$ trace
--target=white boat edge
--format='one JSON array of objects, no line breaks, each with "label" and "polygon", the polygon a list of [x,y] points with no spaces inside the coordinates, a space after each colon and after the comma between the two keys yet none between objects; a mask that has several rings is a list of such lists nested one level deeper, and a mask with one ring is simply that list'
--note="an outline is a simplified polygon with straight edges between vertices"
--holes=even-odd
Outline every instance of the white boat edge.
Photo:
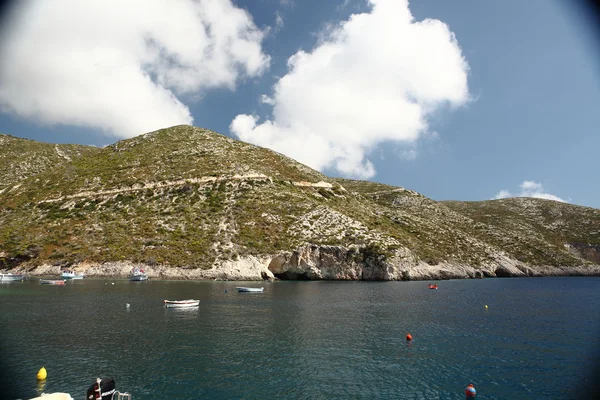
[{"label": "white boat edge", "polygon": [[84,273],[78,274],[70,272],[64,272],[61,274],[61,278],[66,279],[82,279],[86,276],[85,275]]},{"label": "white boat edge", "polygon": [[0,282],[10,282],[21,281],[25,279],[25,275],[21,274],[4,273],[0,273]]},{"label": "white boat edge", "polygon": [[31,400],[74,400],[71,396],[70,394],[66,393],[59,392],[57,393],[51,393],[47,394],[42,392],[41,396],[30,399]]},{"label": "white boat edge", "polygon": [[249,287],[236,287],[236,290],[239,292],[262,292],[264,291],[264,287],[257,288]]},{"label": "white boat edge", "polygon": [[181,301],[173,300],[164,300],[164,303],[167,308],[185,308],[198,307],[199,305],[200,300],[190,299],[186,300],[179,300]]}]

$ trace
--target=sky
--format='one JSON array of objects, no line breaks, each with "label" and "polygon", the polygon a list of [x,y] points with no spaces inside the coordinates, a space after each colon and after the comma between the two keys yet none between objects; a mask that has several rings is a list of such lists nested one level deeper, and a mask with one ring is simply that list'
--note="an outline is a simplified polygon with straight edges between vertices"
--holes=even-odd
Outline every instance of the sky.
[{"label": "sky", "polygon": [[415,190],[435,200],[481,200],[517,196],[537,197],[600,208],[599,156],[600,142],[600,38],[587,8],[576,1],[546,0],[473,1],[469,0],[165,0],[117,2],[113,0],[55,0],[14,1],[0,20],[0,133],[52,143],[75,143],[101,146],[169,126],[188,123],[283,153],[330,176],[369,180]]}]

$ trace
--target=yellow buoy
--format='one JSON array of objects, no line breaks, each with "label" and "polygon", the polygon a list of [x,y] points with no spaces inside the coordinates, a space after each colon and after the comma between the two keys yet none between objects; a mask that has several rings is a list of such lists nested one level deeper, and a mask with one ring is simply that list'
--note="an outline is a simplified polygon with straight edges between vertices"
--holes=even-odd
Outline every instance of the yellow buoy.
[{"label": "yellow buoy", "polygon": [[37,380],[45,380],[47,376],[47,372],[45,368],[43,367],[38,371],[37,376]]},{"label": "yellow buoy", "polygon": [[483,306],[486,308],[484,309],[488,309],[488,305]]}]

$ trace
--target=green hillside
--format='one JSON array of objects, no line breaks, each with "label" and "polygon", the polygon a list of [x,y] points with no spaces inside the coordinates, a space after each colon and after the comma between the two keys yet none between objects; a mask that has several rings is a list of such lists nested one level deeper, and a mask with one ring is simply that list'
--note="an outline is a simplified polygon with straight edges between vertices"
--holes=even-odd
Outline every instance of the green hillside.
[{"label": "green hillside", "polygon": [[[417,279],[430,269],[444,277],[460,276],[463,267],[482,271],[482,276],[529,274],[541,265],[562,268],[595,268],[592,246],[600,244],[600,210],[535,199],[513,199],[485,202],[436,202],[410,190],[369,182],[329,178],[283,155],[200,128],[176,126],[115,143],[102,149],[81,146],[53,145],[0,136],[1,159],[7,172],[0,178],[4,188],[0,194],[0,263],[7,267],[30,271],[41,265],[64,266],[122,261],[166,268],[217,269],[226,264],[258,259],[277,275],[313,277],[331,276],[346,279],[373,277],[377,279]],[[284,275],[281,268],[296,272]],[[285,260],[275,266],[274,260]]]}]

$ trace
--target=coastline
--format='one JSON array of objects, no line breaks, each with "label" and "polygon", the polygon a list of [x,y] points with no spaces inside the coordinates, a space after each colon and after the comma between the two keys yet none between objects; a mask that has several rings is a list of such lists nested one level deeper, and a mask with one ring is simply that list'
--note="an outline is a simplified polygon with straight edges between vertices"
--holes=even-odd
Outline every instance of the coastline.
[{"label": "coastline", "polygon": [[[479,279],[505,277],[588,276],[600,276],[600,265],[585,265],[572,267],[505,265],[500,267],[496,265],[472,267],[467,265],[451,263],[442,263],[435,265],[420,263],[412,266],[384,263],[376,265],[357,263],[355,265],[341,264],[316,265],[303,262],[287,270],[282,269],[281,259],[268,257],[260,258],[252,256],[234,261],[226,261],[209,269],[173,267],[168,265],[149,265],[125,261],[96,263],[85,262],[69,265],[68,268],[89,278],[107,278],[124,279],[128,278],[132,269],[137,267],[143,269],[150,279],[167,280],[227,281],[317,280],[364,281],[417,281],[463,279]],[[14,274],[24,274],[31,277],[59,276],[64,268],[58,265],[43,264],[35,267],[20,266],[8,271]]]}]

